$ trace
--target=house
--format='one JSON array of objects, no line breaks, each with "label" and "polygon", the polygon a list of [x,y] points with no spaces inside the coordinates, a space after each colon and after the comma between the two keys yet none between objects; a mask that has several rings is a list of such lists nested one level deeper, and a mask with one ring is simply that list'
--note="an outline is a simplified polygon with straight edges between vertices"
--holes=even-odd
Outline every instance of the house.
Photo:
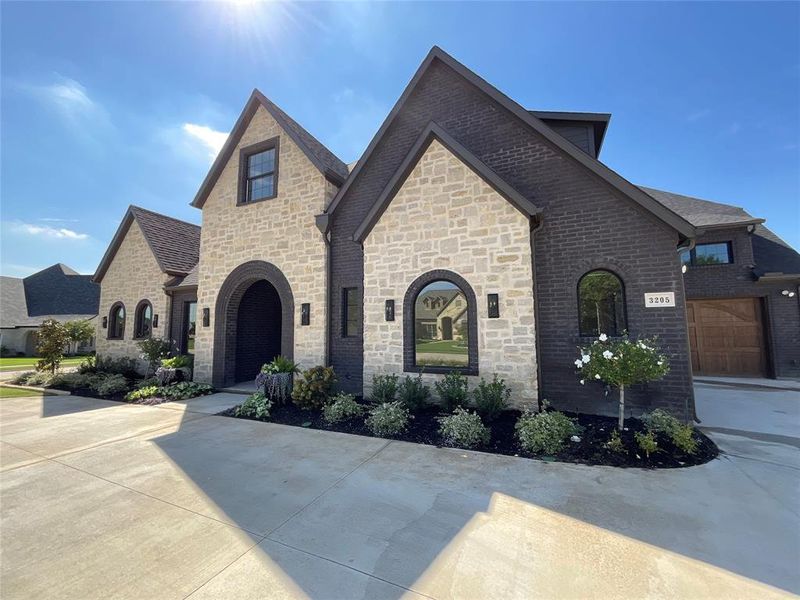
[{"label": "house", "polygon": [[[633,412],[662,406],[687,419],[694,415],[687,295],[694,269],[683,275],[682,252],[697,252],[699,240],[712,240],[717,231],[687,207],[628,182],[597,159],[610,121],[609,114],[530,111],[516,103],[437,47],[431,50],[358,162],[350,168],[257,89],[252,94],[191,204],[202,211],[199,248],[188,243],[177,223],[163,237],[141,232],[141,259],[120,258],[139,209],[125,219],[95,278],[102,283],[101,311],[117,338],[98,342],[98,350],[132,351],[113,314],[118,302],[132,307],[143,299],[159,298],[158,312],[168,315],[167,335],[193,330],[194,379],[223,387],[252,380],[262,364],[282,353],[304,366],[333,365],[343,391],[369,395],[373,375],[419,373],[429,384],[456,368],[474,383],[497,372],[512,388],[517,407],[545,398],[558,408],[597,413],[613,411],[615,402],[598,383],[580,384],[574,370],[575,348],[605,334],[657,335],[671,360],[671,372],[661,381],[631,390],[627,401]],[[181,269],[172,272],[156,257],[169,251],[182,258]],[[798,328],[797,302],[781,316]],[[775,294],[765,281],[758,289]]]},{"label": "house", "polygon": [[[66,265],[59,263],[24,278],[0,277],[0,344],[6,353],[32,356],[36,353],[37,331],[44,320],[52,319],[62,322],[76,320],[93,320],[97,316],[100,286],[92,282],[91,275],[81,275]],[[78,352],[88,352],[94,349],[94,339],[77,347]]]}]

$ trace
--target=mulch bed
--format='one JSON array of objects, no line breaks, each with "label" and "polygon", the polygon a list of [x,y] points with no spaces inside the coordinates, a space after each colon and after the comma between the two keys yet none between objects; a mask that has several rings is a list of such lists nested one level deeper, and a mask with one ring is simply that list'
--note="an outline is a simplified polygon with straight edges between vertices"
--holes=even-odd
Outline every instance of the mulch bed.
[{"label": "mulch bed", "polygon": [[[515,434],[515,424],[521,413],[515,410],[507,410],[487,426],[491,428],[491,439],[488,446],[477,450],[490,453],[592,465],[605,465],[621,467],[676,468],[703,464],[717,457],[719,452],[715,443],[695,428],[695,439],[699,442],[695,455],[688,455],[677,449],[666,436],[657,436],[659,449],[648,458],[639,450],[634,438],[636,431],[646,431],[643,423],[637,419],[625,419],[626,430],[620,432],[620,437],[626,448],[626,453],[612,452],[604,447],[616,425],[616,418],[565,412],[567,416],[574,418],[583,429],[580,442],[567,442],[563,450],[554,456],[532,455],[519,447]],[[364,418],[359,418],[329,425],[322,418],[321,411],[305,411],[291,403],[283,405],[274,405],[269,419],[272,423],[375,437],[364,424]],[[437,417],[445,415],[438,406],[429,406],[415,414],[406,433],[391,439],[438,446],[442,446]],[[233,408],[219,413],[223,416],[235,417]]]}]

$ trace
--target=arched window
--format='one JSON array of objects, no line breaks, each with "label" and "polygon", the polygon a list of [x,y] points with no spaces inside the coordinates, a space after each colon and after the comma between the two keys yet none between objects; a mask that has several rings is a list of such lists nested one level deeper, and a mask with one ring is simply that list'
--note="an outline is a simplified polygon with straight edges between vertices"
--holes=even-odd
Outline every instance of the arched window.
[{"label": "arched window", "polygon": [[125,306],[120,302],[114,304],[111,308],[109,316],[108,333],[108,339],[123,339],[125,327]]},{"label": "arched window", "polygon": [[468,283],[457,274],[446,271],[433,271],[418,278],[409,288],[404,301],[404,367],[406,371],[423,371],[431,373],[445,373],[456,370],[469,374],[477,374],[478,367],[477,352],[477,311],[474,293]]},{"label": "arched window", "polygon": [[608,270],[594,270],[583,275],[578,284],[579,323],[580,336],[596,336],[602,333],[612,336],[620,336],[627,328],[624,288],[622,282],[618,276]]},{"label": "arched window", "polygon": [[147,300],[141,300],[138,305],[135,313],[134,338],[137,339],[150,338],[152,331],[152,323],[153,311],[151,303]]}]

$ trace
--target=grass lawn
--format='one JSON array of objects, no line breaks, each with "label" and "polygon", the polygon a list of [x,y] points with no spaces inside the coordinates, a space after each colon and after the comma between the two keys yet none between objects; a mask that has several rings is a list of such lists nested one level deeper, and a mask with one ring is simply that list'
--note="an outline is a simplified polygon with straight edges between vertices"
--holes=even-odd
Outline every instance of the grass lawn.
[{"label": "grass lawn", "polygon": [[0,386],[0,399],[10,398],[25,397],[38,397],[43,395],[41,391],[12,388],[3,386]]},{"label": "grass lawn", "polygon": [[[2,357],[0,360],[0,371],[34,370],[39,359],[35,357]],[[61,366],[77,366],[86,358],[81,356],[79,357],[68,357],[63,360]]]},{"label": "grass lawn", "polygon": [[416,341],[416,351],[422,353],[468,354],[468,350],[466,346],[455,340],[443,340],[439,341]]}]

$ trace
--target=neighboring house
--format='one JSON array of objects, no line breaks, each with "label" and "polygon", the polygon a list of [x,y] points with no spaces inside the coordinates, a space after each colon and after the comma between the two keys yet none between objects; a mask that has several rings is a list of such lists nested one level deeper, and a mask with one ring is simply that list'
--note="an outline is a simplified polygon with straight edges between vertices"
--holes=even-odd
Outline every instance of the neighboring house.
[{"label": "neighboring house", "polygon": [[[93,320],[97,315],[101,287],[92,282],[92,276],[79,274],[68,266],[59,263],[24,278],[0,277],[0,344],[8,353],[34,356],[36,349],[38,329],[44,320],[53,319],[62,322],[74,320]],[[94,349],[94,339],[78,346],[78,352],[88,352]]]},{"label": "neighboring house", "polygon": [[[614,411],[615,398],[605,396],[599,383],[580,385],[573,366],[577,346],[591,342],[600,334],[657,335],[670,357],[671,370],[664,380],[631,390],[627,400],[632,412],[663,406],[688,419],[694,415],[691,355],[680,252],[712,232],[679,208],[628,182],[597,160],[609,121],[609,114],[528,111],[436,47],[428,55],[358,162],[351,169],[260,92],[254,91],[191,205],[202,210],[199,253],[171,230],[137,260],[113,258],[137,214],[127,216],[96,276],[103,286],[101,314],[113,318],[112,305],[157,298],[174,340],[192,331],[195,356],[195,379],[222,387],[253,379],[261,365],[281,353],[306,367],[324,363],[335,367],[342,390],[369,395],[372,376],[385,373],[419,373],[430,383],[455,368],[475,382],[496,372],[511,386],[516,407],[545,398],[558,408],[597,413]],[[167,250],[187,253],[180,273],[170,273],[156,257]],[[131,345],[103,340],[97,348],[136,353]],[[143,282],[135,291],[127,280],[132,274]],[[200,261],[189,261],[189,246]]]},{"label": "neighboring house", "polygon": [[98,323],[97,353],[104,356],[138,358],[141,353],[138,344],[141,340],[153,336],[175,341],[180,352],[188,352],[188,331],[184,331],[183,303],[196,300],[194,294],[185,294],[180,283],[189,277],[198,260],[200,236],[200,230],[198,226],[131,205],[126,213],[94,276],[94,281],[101,285],[100,304],[100,318]]}]

